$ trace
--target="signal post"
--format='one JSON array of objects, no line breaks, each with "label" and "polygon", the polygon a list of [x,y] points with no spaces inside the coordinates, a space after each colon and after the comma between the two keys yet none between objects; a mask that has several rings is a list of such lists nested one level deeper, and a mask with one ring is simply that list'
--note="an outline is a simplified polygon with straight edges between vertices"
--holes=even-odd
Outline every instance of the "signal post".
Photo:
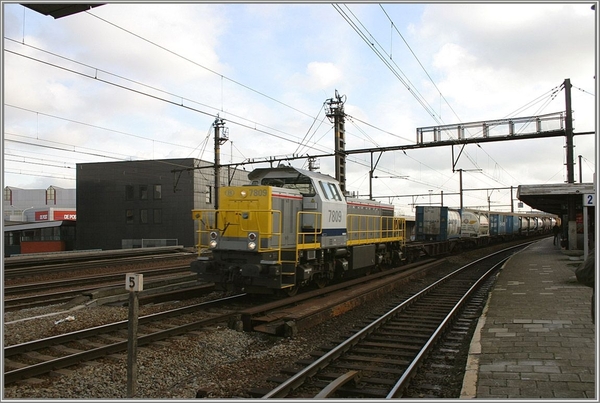
[{"label": "signal post", "polygon": [[126,273],[125,287],[129,292],[128,340],[127,381],[127,398],[133,398],[137,392],[137,338],[138,326],[139,302],[138,293],[143,290],[143,274]]}]

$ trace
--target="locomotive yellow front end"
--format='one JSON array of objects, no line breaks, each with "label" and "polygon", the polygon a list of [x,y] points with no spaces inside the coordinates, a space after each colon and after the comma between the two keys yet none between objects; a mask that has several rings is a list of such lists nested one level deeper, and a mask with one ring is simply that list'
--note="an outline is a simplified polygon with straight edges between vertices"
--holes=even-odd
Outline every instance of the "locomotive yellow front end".
[{"label": "locomotive yellow front end", "polygon": [[277,188],[266,186],[242,186],[220,188],[218,210],[192,210],[193,218],[198,222],[198,259],[192,263],[191,270],[197,273],[200,281],[215,283],[217,289],[229,291],[238,291],[254,293],[268,293],[294,286],[295,282],[296,241],[295,228],[296,213],[301,208],[302,198],[296,190]]}]

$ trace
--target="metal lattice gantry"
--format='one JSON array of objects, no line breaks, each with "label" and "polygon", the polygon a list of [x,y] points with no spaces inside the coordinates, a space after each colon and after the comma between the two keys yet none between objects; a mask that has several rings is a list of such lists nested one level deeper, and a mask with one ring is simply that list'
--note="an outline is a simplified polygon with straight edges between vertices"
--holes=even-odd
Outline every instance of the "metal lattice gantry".
[{"label": "metal lattice gantry", "polygon": [[424,144],[434,142],[453,142],[467,140],[480,140],[493,138],[520,137],[524,138],[558,132],[564,135],[565,127],[565,112],[555,112],[537,116],[520,117],[464,123],[452,124],[448,125],[424,127],[416,129],[416,140],[417,144]]}]

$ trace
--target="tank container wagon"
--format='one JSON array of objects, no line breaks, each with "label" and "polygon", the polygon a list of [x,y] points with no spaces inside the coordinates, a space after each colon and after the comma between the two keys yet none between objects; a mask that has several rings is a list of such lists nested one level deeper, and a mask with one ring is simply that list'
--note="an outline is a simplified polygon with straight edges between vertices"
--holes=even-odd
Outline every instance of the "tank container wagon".
[{"label": "tank container wagon", "polygon": [[461,219],[461,239],[475,247],[480,247],[489,243],[490,239],[490,231],[489,216],[490,212],[486,211],[464,209],[460,211]]},{"label": "tank container wagon", "polygon": [[415,223],[415,241],[409,245],[406,254],[411,261],[420,256],[418,251],[422,251],[426,256],[436,256],[456,252],[459,245],[459,240],[461,236],[461,218],[459,210],[442,206],[416,206]]},{"label": "tank container wagon", "polygon": [[415,242],[407,242],[404,254],[409,261],[419,254],[433,257],[450,253],[456,253],[465,249],[481,247],[493,242],[504,242],[518,237],[549,234],[556,220],[555,216],[544,214],[498,212],[469,209],[459,209],[441,206],[416,206],[415,225]]},{"label": "tank container wagon", "polygon": [[258,168],[249,174],[251,185],[220,188],[218,210],[192,210],[193,219],[197,222],[199,256],[191,265],[191,270],[197,274],[200,281],[214,283],[217,290],[240,291],[255,294],[273,294],[294,295],[299,288],[313,284],[322,287],[331,281],[352,277],[384,266],[401,264],[406,240],[406,224],[404,218],[395,216],[393,206],[370,200],[344,197],[336,179],[320,173],[291,167]]}]

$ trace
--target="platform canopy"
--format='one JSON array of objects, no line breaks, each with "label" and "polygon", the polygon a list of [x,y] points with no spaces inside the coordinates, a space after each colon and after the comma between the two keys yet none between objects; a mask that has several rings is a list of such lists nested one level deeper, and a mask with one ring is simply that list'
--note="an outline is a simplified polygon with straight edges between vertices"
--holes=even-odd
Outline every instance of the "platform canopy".
[{"label": "platform canopy", "polygon": [[75,226],[75,221],[61,221],[45,221],[37,222],[15,223],[4,223],[4,233],[16,231],[23,231],[39,229],[58,227],[65,225],[71,226]]},{"label": "platform canopy", "polygon": [[595,193],[593,183],[565,183],[563,184],[522,185],[518,186],[517,195],[518,199],[535,209],[560,216],[566,212],[568,199],[580,195],[583,203],[583,194]]},{"label": "platform canopy", "polygon": [[20,3],[25,7],[47,16],[49,15],[56,19],[88,10],[94,7],[100,6],[106,3],[95,3],[91,4],[87,3],[76,3]]}]

